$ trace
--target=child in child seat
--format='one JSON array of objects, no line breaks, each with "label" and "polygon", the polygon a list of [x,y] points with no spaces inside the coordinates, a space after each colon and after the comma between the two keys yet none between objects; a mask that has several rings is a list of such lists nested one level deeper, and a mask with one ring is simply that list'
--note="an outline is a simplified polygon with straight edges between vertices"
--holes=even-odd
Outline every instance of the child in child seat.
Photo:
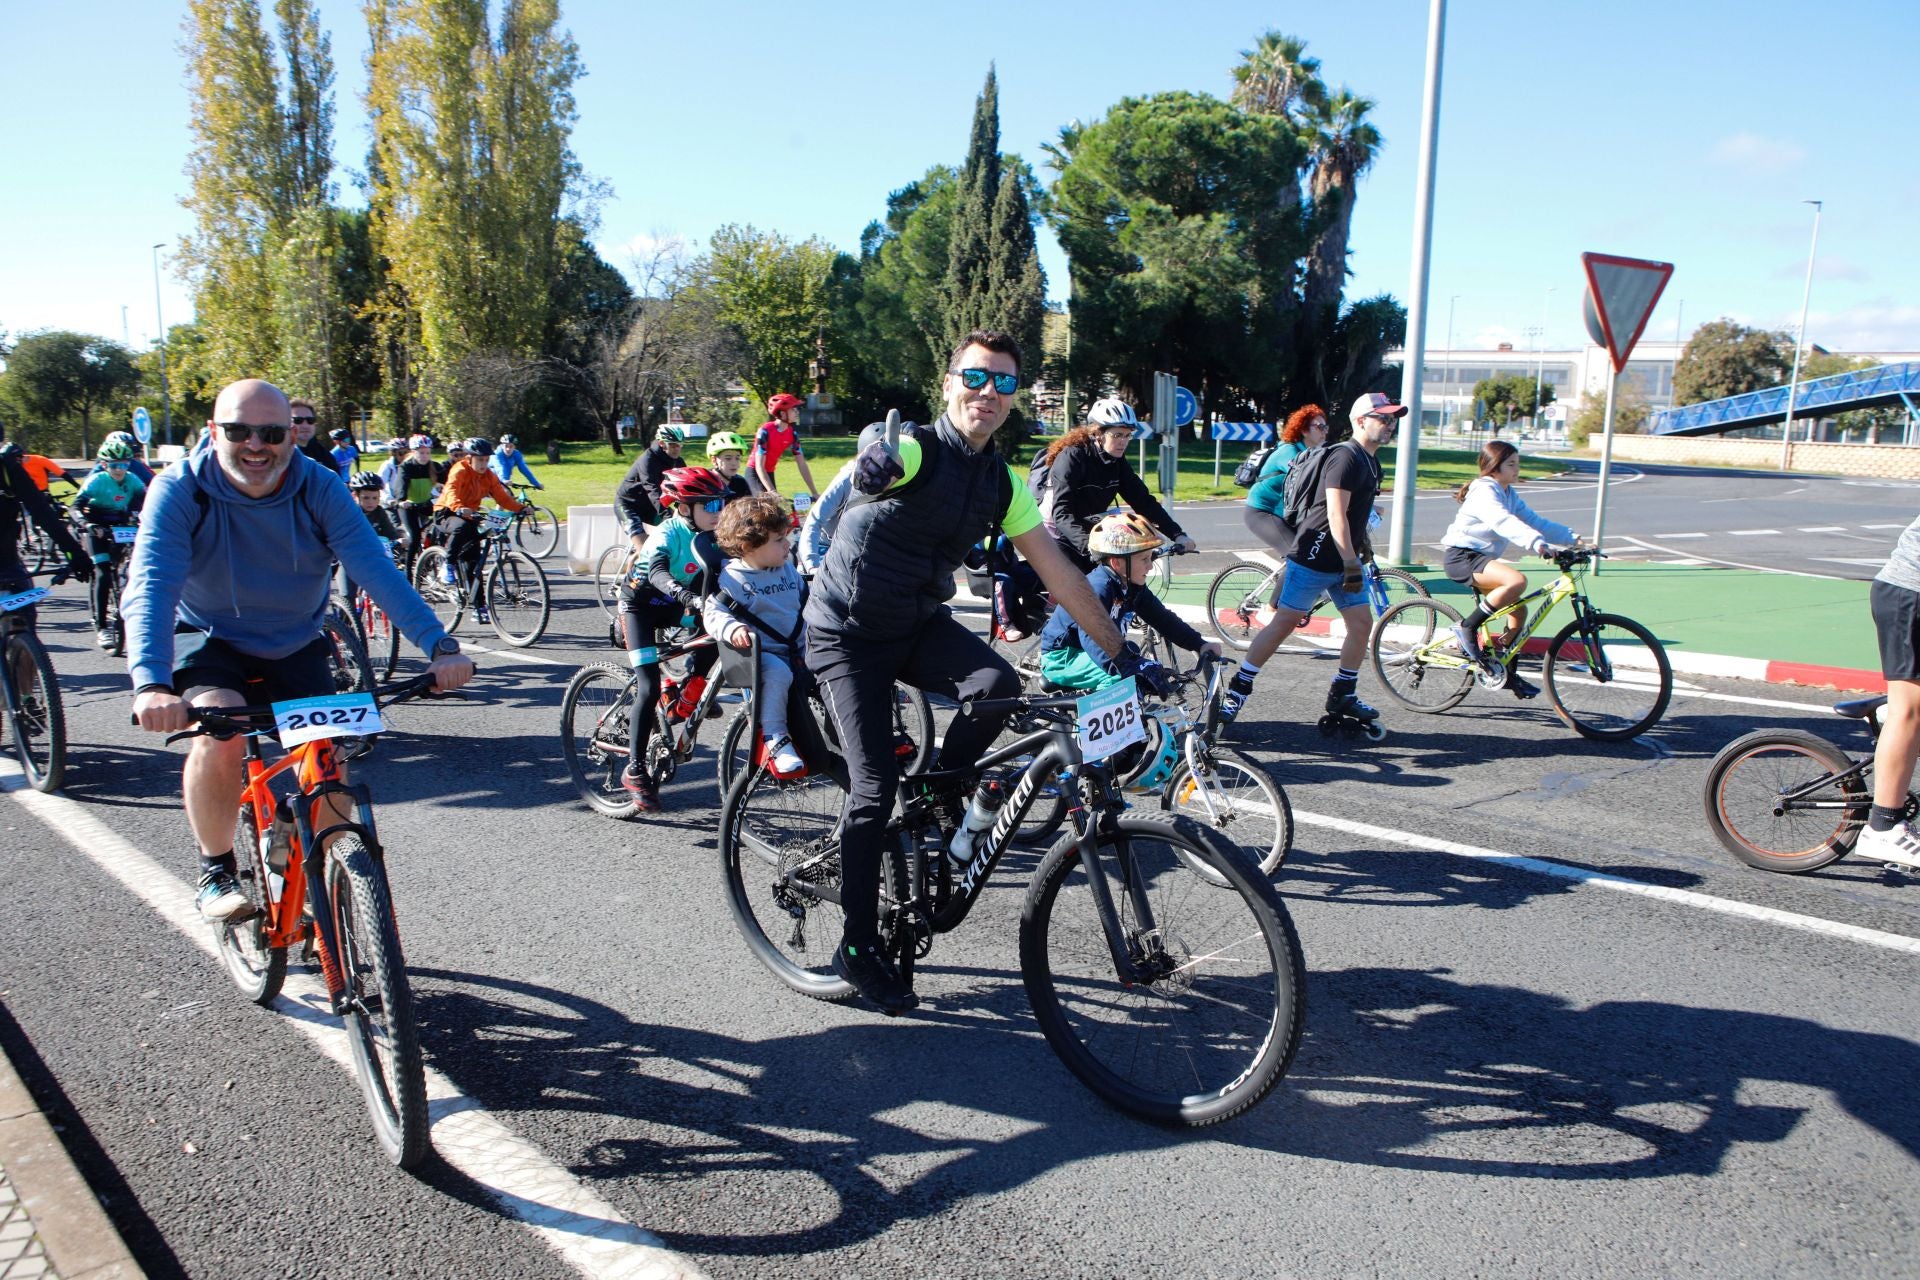
[{"label": "child in child seat", "polygon": [[788,733],[787,708],[796,665],[801,664],[803,581],[789,559],[792,520],[777,496],[760,495],[734,500],[722,511],[715,538],[728,559],[720,572],[718,589],[709,597],[704,614],[706,629],[718,642],[743,651],[751,647],[753,632],[760,634],[758,717],[775,777],[792,777],[806,768]]}]

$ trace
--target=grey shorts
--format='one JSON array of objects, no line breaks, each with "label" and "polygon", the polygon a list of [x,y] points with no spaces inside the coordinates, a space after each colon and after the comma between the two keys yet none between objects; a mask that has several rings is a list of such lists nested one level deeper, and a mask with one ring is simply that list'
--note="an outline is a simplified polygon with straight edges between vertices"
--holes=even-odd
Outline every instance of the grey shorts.
[{"label": "grey shorts", "polygon": [[1875,625],[1883,675],[1887,680],[1920,681],[1920,592],[1875,579],[1870,589],[1870,606]]},{"label": "grey shorts", "polygon": [[1443,550],[1443,569],[1449,579],[1458,584],[1471,585],[1472,576],[1499,557],[1487,552],[1447,545]]}]

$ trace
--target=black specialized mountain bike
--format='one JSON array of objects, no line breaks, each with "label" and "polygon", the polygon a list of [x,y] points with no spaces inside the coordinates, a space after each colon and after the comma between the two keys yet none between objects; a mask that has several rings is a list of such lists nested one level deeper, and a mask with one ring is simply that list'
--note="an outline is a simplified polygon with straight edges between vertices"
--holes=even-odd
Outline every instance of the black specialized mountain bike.
[{"label": "black specialized mountain bike", "polygon": [[[934,789],[953,786],[975,771],[918,771],[901,779],[899,813],[887,828],[880,897],[882,942],[908,984],[938,935],[960,927],[1016,835],[1023,814],[1046,781],[1068,773],[1077,798],[1070,827],[1044,856],[1029,883],[1020,925],[1020,964],[1028,999],[1047,1042],[1074,1074],[1111,1105],[1158,1123],[1198,1128],[1255,1106],[1282,1078],[1298,1045],[1304,1009],[1304,959],[1291,919],[1272,887],[1237,847],[1188,818],[1129,813],[1105,761],[1086,759],[1075,733],[1072,698],[1024,696],[963,707],[961,715],[1012,711],[1028,731],[982,756],[978,771],[1030,757],[969,864],[957,868],[948,858],[949,825]],[[759,763],[738,775],[727,794],[720,823],[721,868],[733,916],[755,957],[792,989],[815,998],[842,1001],[854,992],[830,967],[843,931],[840,819],[846,784],[845,766],[825,743],[818,726],[795,716],[792,728],[803,756],[821,767],[801,779],[781,782]]]}]

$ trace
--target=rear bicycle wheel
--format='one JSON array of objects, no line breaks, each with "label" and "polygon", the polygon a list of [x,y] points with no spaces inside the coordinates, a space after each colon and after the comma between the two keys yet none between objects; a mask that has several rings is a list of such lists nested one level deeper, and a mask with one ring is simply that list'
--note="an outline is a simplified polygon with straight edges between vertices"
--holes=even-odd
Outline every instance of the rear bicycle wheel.
[{"label": "rear bicycle wheel", "polygon": [[1256,564],[1243,562],[1222,569],[1209,584],[1206,603],[1209,627],[1224,645],[1237,651],[1245,651],[1253,638],[1274,616],[1272,596],[1279,586],[1279,576]]},{"label": "rear bicycle wheel", "polygon": [[[1237,1115],[1261,1100],[1283,1076],[1299,1043],[1304,1011],[1304,959],[1291,920],[1272,886],[1214,834],[1180,818],[1126,815],[1096,838],[1129,950],[1145,970],[1144,981],[1121,982],[1082,863],[1076,832],[1056,841],[1030,883],[1019,930],[1022,973],[1033,1011],[1050,1046],[1077,1077],[1103,1099],[1123,1111],[1163,1124],[1198,1128]],[[1129,879],[1148,904],[1151,919],[1142,919],[1135,893],[1119,886]],[[1196,863],[1206,866],[1220,883],[1193,870]]]},{"label": "rear bicycle wheel", "polygon": [[597,561],[594,573],[594,590],[596,598],[609,617],[618,619],[621,609],[619,589],[626,574],[626,568],[631,551],[626,543],[618,543],[603,550]]},{"label": "rear bicycle wheel", "polygon": [[379,1144],[392,1162],[404,1168],[415,1167],[430,1150],[423,1059],[413,1012],[412,996],[385,872],[357,836],[348,832],[337,837],[327,854],[328,895],[340,953],[335,958],[346,987],[344,1017],[353,1063]]},{"label": "rear bicycle wheel", "polygon": [[529,503],[525,508],[525,515],[514,525],[514,539],[519,548],[537,560],[550,556],[557,546],[559,535],[558,520],[551,509]]},{"label": "rear bicycle wheel", "polygon": [[512,647],[527,647],[542,637],[550,619],[551,601],[546,577],[535,560],[523,551],[508,550],[487,570],[485,596],[492,627]]},{"label": "rear bicycle wheel", "polygon": [[1641,624],[1619,615],[1596,612],[1568,624],[1550,644],[1545,663],[1545,687],[1559,717],[1583,737],[1601,741],[1622,741],[1638,736],[1659,721],[1670,702],[1673,681],[1670,663],[1660,642]]},{"label": "rear bicycle wheel", "polygon": [[990,633],[989,647],[1012,666],[1021,683],[1023,692],[1038,692],[1042,687],[1040,633],[1036,632],[1017,641],[1008,641]]},{"label": "rear bicycle wheel", "polygon": [[445,548],[435,546],[422,549],[415,562],[412,581],[415,589],[423,598],[446,630],[451,633],[459,626],[465,607],[465,600],[460,587],[443,581],[442,574],[447,561]]},{"label": "rear bicycle wheel", "polygon": [[263,1006],[270,1005],[284,984],[288,963],[287,947],[268,945],[266,937],[270,901],[265,876],[269,873],[260,855],[260,835],[252,808],[244,799],[236,820],[233,842],[240,886],[254,910],[248,919],[213,923],[213,931],[219,956],[231,980],[250,1001]]},{"label": "rear bicycle wheel", "polygon": [[[1245,853],[1268,876],[1279,870],[1294,843],[1294,821],[1287,793],[1267,771],[1238,749],[1217,745],[1203,754],[1198,775],[1184,758],[1169,779],[1161,795],[1161,809],[1184,816],[1213,831]],[[1211,882],[1224,885],[1204,862],[1193,868]]]},{"label": "rear bicycle wheel", "polygon": [[629,820],[639,815],[633,798],[620,781],[630,755],[630,722],[636,685],[630,673],[609,663],[584,666],[570,680],[563,697],[561,716],[562,749],[574,787],[594,811],[616,819]]},{"label": "rear bicycle wheel", "polygon": [[721,869],[732,917],[753,955],[790,989],[819,1000],[840,1001],[851,997],[854,989],[832,971],[832,957],[844,931],[844,914],[838,900],[841,884],[839,829],[845,790],[836,780],[822,773],[783,783],[762,768],[749,767],[736,776],[723,803],[720,824]]},{"label": "rear bicycle wheel", "polygon": [[[1747,734],[1724,747],[1709,767],[1703,797],[1708,824],[1721,845],[1750,867],[1778,873],[1799,874],[1825,867],[1851,850],[1868,816],[1873,799],[1862,776],[1841,777],[1851,771],[1855,762],[1835,745],[1813,734],[1790,730],[1766,730]],[[1811,788],[1791,803],[1785,796]]]},{"label": "rear bicycle wheel", "polygon": [[1400,704],[1420,713],[1435,714],[1452,709],[1467,697],[1474,685],[1475,669],[1451,642],[1452,629],[1462,618],[1451,606],[1432,598],[1418,596],[1393,606],[1377,621],[1369,645],[1372,664],[1382,687]]},{"label": "rear bicycle wheel", "polygon": [[351,617],[346,610],[336,604],[330,607],[322,624],[322,633],[330,646],[330,658],[336,693],[373,692],[375,685],[374,673]]},{"label": "rear bicycle wheel", "polygon": [[397,672],[401,640],[400,633],[382,607],[361,589],[358,599],[357,616],[365,639],[369,658],[379,669],[382,681],[391,681]]},{"label": "rear bicycle wheel", "polygon": [[58,683],[49,656],[39,638],[29,631],[8,635],[0,656],[11,676],[12,702],[5,708],[11,736],[30,786],[41,792],[55,792],[63,783],[66,751],[66,725]]},{"label": "rear bicycle wheel", "polygon": [[1407,599],[1431,598],[1431,593],[1422,581],[1406,570],[1376,566],[1374,571],[1378,575],[1387,598],[1389,608]]}]

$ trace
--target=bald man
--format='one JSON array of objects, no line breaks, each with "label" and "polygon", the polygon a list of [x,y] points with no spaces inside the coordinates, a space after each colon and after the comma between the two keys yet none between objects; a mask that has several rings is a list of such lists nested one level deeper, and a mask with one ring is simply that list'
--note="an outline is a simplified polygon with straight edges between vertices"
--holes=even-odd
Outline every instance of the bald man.
[{"label": "bald man", "polygon": [[[168,734],[188,727],[188,705],[208,707],[252,705],[335,693],[330,644],[321,633],[335,560],[368,590],[406,636],[434,658],[429,668],[441,689],[457,688],[471,678],[472,663],[399,571],[333,469],[298,454],[287,397],[271,383],[249,378],[221,390],[209,425],[212,444],[159,475],[148,497],[123,602],[136,720],[145,731]],[[183,776],[184,807],[201,856],[198,908],[210,921],[242,920],[254,910],[237,882],[232,840],[244,780],[242,740],[196,737],[188,753]]]}]

